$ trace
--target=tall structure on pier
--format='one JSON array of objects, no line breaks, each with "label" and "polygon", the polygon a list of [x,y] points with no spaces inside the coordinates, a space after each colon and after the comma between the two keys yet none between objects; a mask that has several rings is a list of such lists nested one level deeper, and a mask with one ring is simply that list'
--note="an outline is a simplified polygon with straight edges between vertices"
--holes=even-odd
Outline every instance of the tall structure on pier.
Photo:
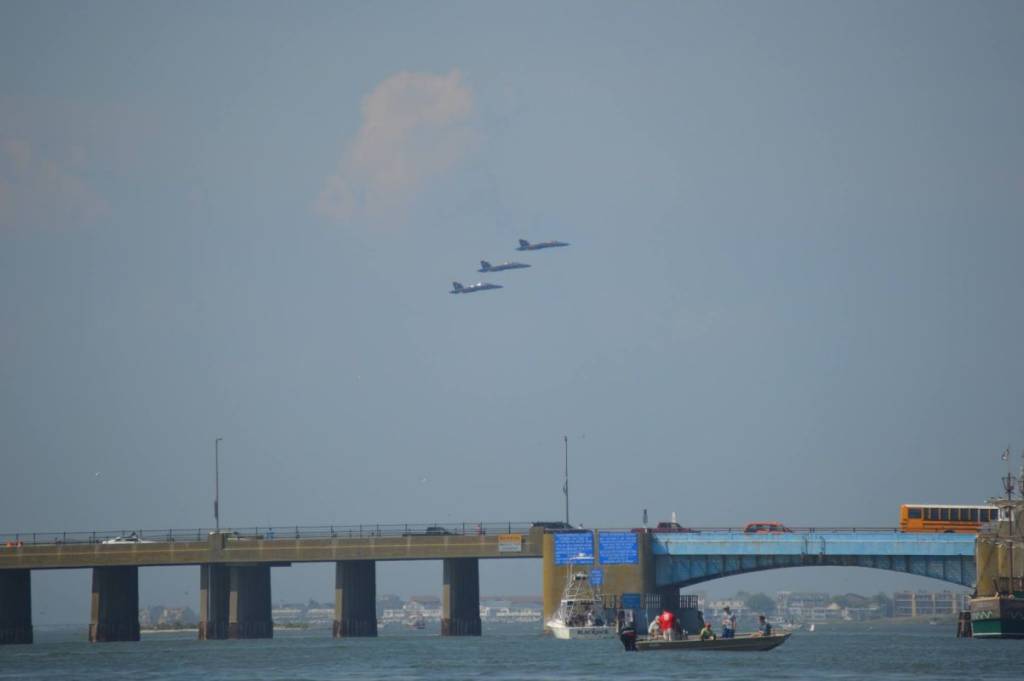
[{"label": "tall structure on pier", "polygon": [[990,503],[999,507],[999,520],[982,530],[977,539],[976,548],[977,580],[975,597],[970,601],[971,621],[970,634],[976,637],[999,638],[1024,638],[1024,549],[1024,500],[1013,498],[1015,487],[1020,484],[1024,495],[1024,465],[1017,481],[1009,471],[1003,481],[1005,498],[990,499]]}]

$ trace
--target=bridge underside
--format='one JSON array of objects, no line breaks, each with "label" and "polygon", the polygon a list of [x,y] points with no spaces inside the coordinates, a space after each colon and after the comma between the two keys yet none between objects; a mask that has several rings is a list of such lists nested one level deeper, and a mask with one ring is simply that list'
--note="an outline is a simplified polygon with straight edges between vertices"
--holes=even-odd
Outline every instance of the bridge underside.
[{"label": "bridge underside", "polygon": [[772,569],[821,566],[862,567],[887,570],[937,579],[962,586],[973,587],[976,582],[976,566],[973,556],[825,555],[812,554],[778,555],[658,555],[655,561],[656,587],[684,587],[724,577]]}]

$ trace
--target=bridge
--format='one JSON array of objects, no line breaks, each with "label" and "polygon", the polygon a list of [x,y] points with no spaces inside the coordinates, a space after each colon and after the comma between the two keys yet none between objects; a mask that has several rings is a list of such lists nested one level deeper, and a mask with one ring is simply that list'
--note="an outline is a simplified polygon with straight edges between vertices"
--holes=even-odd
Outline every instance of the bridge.
[{"label": "bridge", "polygon": [[697,534],[654,535],[651,550],[657,558],[655,569],[656,586],[682,588],[713,579],[769,569],[806,566],[838,566],[875,568],[934,578],[962,586],[974,587],[976,581],[975,550],[975,534],[906,533],[895,531],[809,531],[797,533],[751,535],[733,532],[709,532]]},{"label": "bridge", "polygon": [[544,538],[543,586],[545,618],[555,611],[569,569],[599,570],[604,592],[617,597],[619,606],[626,602],[651,604],[654,609],[678,603],[678,589],[718,578],[765,570],[806,566],[868,567],[931,577],[963,586],[974,586],[976,581],[975,534],[903,533],[896,529],[862,528],[805,528],[783,533],[748,534],[737,528],[704,529],[691,532],[645,532],[605,530],[548,533]]},{"label": "bridge", "polygon": [[479,635],[479,559],[542,558],[545,621],[557,608],[568,569],[598,569],[605,593],[621,607],[640,598],[656,607],[678,604],[678,589],[705,581],[754,571],[805,566],[855,566],[905,572],[971,587],[976,583],[975,534],[904,533],[894,529],[808,528],[777,534],[747,534],[738,529],[707,528],[689,532],[654,532],[638,530],[576,530],[554,523],[469,523],[458,525],[378,525],[64,533],[0,534],[0,643],[26,643],[32,640],[31,605],[31,571],[36,570],[89,568],[93,570],[89,637],[92,642],[138,640],[138,570],[143,566],[193,565],[200,567],[199,639],[272,637],[270,568],[306,562],[335,562],[335,637],[376,636],[376,560],[443,560],[442,636]]}]

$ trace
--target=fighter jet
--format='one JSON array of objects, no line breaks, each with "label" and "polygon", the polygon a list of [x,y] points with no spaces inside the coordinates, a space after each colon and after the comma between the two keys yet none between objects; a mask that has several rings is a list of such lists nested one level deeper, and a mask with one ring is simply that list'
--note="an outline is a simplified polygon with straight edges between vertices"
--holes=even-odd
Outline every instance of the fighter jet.
[{"label": "fighter jet", "polygon": [[496,272],[515,269],[526,268],[530,268],[529,264],[514,262],[506,262],[494,265],[487,261],[481,260],[480,262],[481,268],[477,271],[482,273],[489,272]]},{"label": "fighter jet", "polygon": [[515,250],[524,251],[538,250],[548,248],[569,246],[570,244],[566,242],[554,241],[549,241],[532,244],[526,240],[522,239],[519,239],[519,247]]},{"label": "fighter jet", "polygon": [[452,282],[453,289],[449,292],[452,294],[469,293],[503,288],[501,285],[489,283],[480,282],[468,286],[464,286],[458,282]]}]

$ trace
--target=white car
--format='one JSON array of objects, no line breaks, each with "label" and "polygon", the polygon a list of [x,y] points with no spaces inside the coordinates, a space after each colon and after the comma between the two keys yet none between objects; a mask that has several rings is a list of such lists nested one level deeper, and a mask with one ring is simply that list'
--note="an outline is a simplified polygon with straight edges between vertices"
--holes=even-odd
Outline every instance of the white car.
[{"label": "white car", "polygon": [[150,543],[155,543],[151,541],[142,539],[135,532],[129,533],[131,534],[116,537],[102,541],[101,544],[127,544]]}]

